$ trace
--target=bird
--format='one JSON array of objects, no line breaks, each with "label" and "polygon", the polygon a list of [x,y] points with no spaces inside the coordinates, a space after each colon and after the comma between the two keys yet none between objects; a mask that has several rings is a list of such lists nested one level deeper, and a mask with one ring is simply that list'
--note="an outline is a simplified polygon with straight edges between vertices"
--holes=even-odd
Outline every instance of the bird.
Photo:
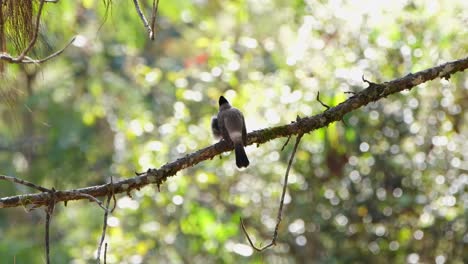
[{"label": "bird", "polygon": [[247,138],[246,127],[243,115],[241,111],[236,108],[232,107],[224,96],[220,96],[219,101],[219,111],[217,115],[212,118],[211,124],[212,132],[215,138],[221,138],[228,142],[232,143],[234,147],[236,159],[236,164],[238,168],[248,167],[250,163],[244,148],[247,142]]}]

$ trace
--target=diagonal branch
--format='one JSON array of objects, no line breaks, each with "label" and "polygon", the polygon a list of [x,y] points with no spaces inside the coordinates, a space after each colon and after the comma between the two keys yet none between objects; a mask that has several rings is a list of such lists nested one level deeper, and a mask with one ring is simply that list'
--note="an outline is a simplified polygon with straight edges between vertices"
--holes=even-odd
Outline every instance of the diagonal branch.
[{"label": "diagonal branch", "polygon": [[[133,0],[133,2],[135,6],[137,13],[139,16],[145,27],[146,28],[151,39],[153,39],[154,34],[153,29],[153,27],[149,25],[148,21],[145,16],[141,9],[140,5],[138,0]],[[154,6],[153,9],[154,11]]]},{"label": "diagonal branch", "polygon": [[30,182],[15,177],[4,175],[0,175],[0,180],[10,181],[11,182],[16,183],[30,187],[38,190],[44,192],[48,192],[52,191],[48,189]]},{"label": "diagonal branch", "polygon": [[[387,82],[381,84],[369,83],[369,87],[357,93],[338,105],[329,109],[318,115],[303,118],[294,123],[256,131],[248,134],[247,144],[261,144],[277,138],[308,133],[342,119],[344,115],[352,111],[370,103],[386,97],[392,94],[411,89],[420,84],[438,78],[448,78],[454,73],[463,71],[468,68],[468,57],[463,59],[450,62]],[[84,199],[89,199],[76,193],[84,193],[96,197],[106,196],[110,193],[127,193],[153,183],[159,186],[166,181],[168,177],[175,175],[178,171],[182,170],[214,157],[224,152],[232,150],[232,145],[222,141],[166,164],[158,169],[151,169],[132,178],[102,185],[87,187],[74,190],[58,191],[54,194],[57,202]],[[31,204],[35,206],[43,206],[49,204],[50,195],[46,192],[21,195],[0,198],[0,208],[15,207]]]}]

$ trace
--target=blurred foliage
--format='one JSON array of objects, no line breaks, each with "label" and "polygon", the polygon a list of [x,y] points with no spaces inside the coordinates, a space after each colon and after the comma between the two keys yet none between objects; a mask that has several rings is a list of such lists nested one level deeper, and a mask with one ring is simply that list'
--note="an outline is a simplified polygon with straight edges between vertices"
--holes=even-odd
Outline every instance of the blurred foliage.
[{"label": "blurred foliage", "polygon": [[[389,80],[448,61],[465,57],[468,49],[468,2],[463,0],[413,1],[282,1],[278,0],[208,1],[160,1],[156,41],[151,42],[130,1],[114,1],[107,11],[102,0],[80,0],[46,4],[40,40],[32,55],[42,57],[62,47],[73,35],[77,35],[74,45],[59,57],[43,65],[8,65],[0,80],[0,173],[19,177],[47,187],[69,189],[99,184],[120,178],[133,177],[134,172],[162,165],[215,142],[210,133],[210,119],[217,111],[217,98],[222,94],[245,113],[248,131],[289,123],[298,116],[310,116],[325,110],[315,99],[318,90],[324,103],[335,105],[346,99],[348,91],[357,91],[365,87],[360,76],[376,82]],[[258,146],[246,147],[252,165],[242,172],[235,169],[233,155],[229,153],[180,172],[161,186],[161,192],[152,186],[117,198],[117,208],[108,220],[108,263],[467,263],[468,153],[468,81],[466,73],[458,73],[450,79],[428,82],[411,91],[392,96],[347,115],[344,121],[303,136],[290,177],[285,209],[277,246],[263,253],[254,253],[240,230],[239,218],[243,216],[257,244],[267,244],[274,227],[283,177],[292,143],[280,151],[286,139],[280,139]],[[51,227],[51,254],[53,263],[91,263],[95,257],[103,221],[103,211],[93,203],[81,201],[57,206]],[[44,263],[44,211],[39,209],[28,213],[22,208],[0,210],[0,257],[7,263]],[[23,186],[2,182],[0,188],[1,197],[32,192]],[[141,1],[146,14],[150,14],[151,1]]]}]

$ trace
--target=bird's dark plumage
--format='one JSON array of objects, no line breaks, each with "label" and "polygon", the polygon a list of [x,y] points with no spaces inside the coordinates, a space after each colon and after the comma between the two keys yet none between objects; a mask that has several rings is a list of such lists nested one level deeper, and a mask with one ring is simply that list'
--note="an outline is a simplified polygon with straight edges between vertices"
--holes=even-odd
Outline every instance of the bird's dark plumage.
[{"label": "bird's dark plumage", "polygon": [[247,167],[249,166],[249,161],[244,148],[242,144],[239,144],[235,145],[235,150],[236,164],[238,168]]},{"label": "bird's dark plumage", "polygon": [[241,112],[237,109],[231,106],[224,96],[220,96],[219,101],[219,111],[217,117],[213,117],[211,124],[212,131],[214,136],[217,137],[221,136],[225,140],[233,144],[235,152],[236,158],[236,165],[240,168],[249,166],[249,161],[244,148],[247,142],[247,136],[245,123],[244,118]]},{"label": "bird's dark plumage", "polygon": [[229,103],[225,97],[221,96],[220,95],[219,102],[219,106],[220,106],[227,103],[228,105]]}]

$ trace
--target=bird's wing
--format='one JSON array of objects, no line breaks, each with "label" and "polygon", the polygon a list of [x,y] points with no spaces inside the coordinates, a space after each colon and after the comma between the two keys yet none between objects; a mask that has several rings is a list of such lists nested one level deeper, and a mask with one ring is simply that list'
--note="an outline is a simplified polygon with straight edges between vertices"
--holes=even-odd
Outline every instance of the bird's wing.
[{"label": "bird's wing", "polygon": [[245,121],[243,116],[242,115],[242,120],[243,126],[242,133],[243,145],[245,146],[247,143],[247,135]]}]

